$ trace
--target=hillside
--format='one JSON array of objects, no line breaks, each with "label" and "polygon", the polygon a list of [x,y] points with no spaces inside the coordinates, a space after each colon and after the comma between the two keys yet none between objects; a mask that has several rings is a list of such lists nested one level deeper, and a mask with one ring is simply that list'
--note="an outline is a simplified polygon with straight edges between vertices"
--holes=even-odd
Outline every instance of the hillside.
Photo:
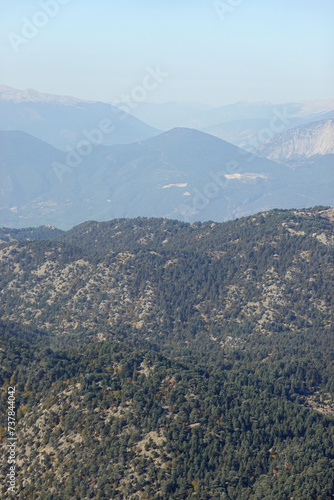
[{"label": "hillside", "polygon": [[[24,498],[55,499],[63,500],[72,498],[131,499],[191,499],[196,492],[199,498],[208,499],[270,498],[279,500],[291,498],[330,499],[333,493],[333,412],[330,408],[327,394],[332,391],[332,372],[323,365],[332,363],[332,358],[320,341],[314,338],[312,350],[307,349],[307,342],[294,345],[283,335],[280,344],[264,340],[260,349],[235,347],[216,363],[208,362],[203,366],[172,361],[152,351],[132,349],[124,344],[105,342],[75,351],[54,351],[11,338],[11,331],[0,324],[1,359],[1,385],[15,384],[20,406],[18,411],[19,459],[18,489]],[[2,499],[9,497],[2,487]],[[17,371],[13,373],[13,362],[17,362]]]},{"label": "hillside", "polygon": [[[282,319],[288,315],[287,330],[294,331],[300,325],[308,326],[306,310],[312,305],[312,311],[324,327],[330,322],[330,309],[321,305],[323,301],[328,304],[331,287],[330,260],[333,243],[333,209],[319,211],[291,212],[277,211],[225,224],[206,223],[190,225],[172,221],[153,219],[118,220],[104,223],[88,222],[50,241],[12,243],[1,250],[2,317],[7,320],[28,324],[49,333],[73,336],[91,335],[108,336],[110,331],[119,330],[125,334],[127,327],[154,342],[160,343],[159,331],[163,339],[172,334],[179,349],[182,345],[183,333],[203,336],[204,332],[214,330],[217,340],[213,341],[209,335],[205,335],[205,342],[212,346],[239,332],[271,332],[282,328]],[[294,311],[290,309],[289,303],[295,304]],[[18,296],[21,300],[12,308]]]},{"label": "hillside", "polygon": [[[333,416],[334,365],[333,322],[333,285],[334,209],[318,207],[299,211],[276,210],[222,224],[212,222],[189,224],[163,219],[120,219],[107,222],[86,222],[48,241],[15,241],[15,234],[0,246],[1,300],[0,345],[2,401],[5,405],[6,387],[16,385],[19,447],[18,478],[22,498],[55,499],[79,498],[124,499],[186,499],[190,498],[213,499],[331,499],[334,493]],[[0,425],[3,451],[6,445],[6,430],[3,421]],[[6,463],[2,464],[1,475],[6,474]],[[9,498],[3,488],[1,498]]]}]

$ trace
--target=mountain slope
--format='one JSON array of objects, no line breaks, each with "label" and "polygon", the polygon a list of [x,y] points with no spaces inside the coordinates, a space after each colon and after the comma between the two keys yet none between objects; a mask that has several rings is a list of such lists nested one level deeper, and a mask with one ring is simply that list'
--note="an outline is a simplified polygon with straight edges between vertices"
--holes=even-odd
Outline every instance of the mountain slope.
[{"label": "mountain slope", "polygon": [[54,174],[52,168],[52,161],[63,161],[64,156],[63,153],[52,146],[23,132],[17,131],[6,132],[0,131],[0,176],[1,180],[0,195],[1,199],[0,206],[0,211],[2,220],[5,224],[6,217],[5,213],[11,213],[15,214],[19,208],[35,202],[41,197],[52,190],[54,183]]},{"label": "mountain slope", "polygon": [[300,162],[307,158],[317,155],[327,155],[334,154],[334,119],[329,119],[308,124],[277,135],[271,140],[263,145],[258,151],[259,156],[265,157],[274,161],[282,163],[287,161],[294,162]]},{"label": "mountain slope", "polygon": [[[242,332],[260,331],[264,333],[275,332],[278,324],[288,314],[287,331],[294,331],[302,323],[306,329],[305,308],[311,308],[319,326],[329,324],[331,315],[331,292],[333,244],[333,209],[319,209],[302,212],[278,211],[224,224],[205,223],[192,225],[157,219],[118,220],[104,223],[88,222],[49,242],[11,243],[1,249],[2,318],[19,323],[21,317],[25,317],[25,323],[54,334],[74,335],[78,332],[108,335],[111,329],[126,334],[127,328],[136,330],[146,337],[153,335],[152,341],[160,343],[158,332],[164,333],[160,340],[173,338],[180,349],[184,332],[198,334],[205,343],[214,344]],[[215,342],[207,335],[211,328],[215,330]],[[13,302],[19,295],[21,303],[13,309]],[[291,303],[295,304],[293,314],[289,308]]]},{"label": "mountain slope", "polygon": [[[19,403],[18,415],[19,457],[17,490],[42,499],[93,498],[109,499],[150,498],[156,500],[200,497],[204,498],[237,500],[243,497],[253,500],[268,497],[274,500],[291,497],[329,500],[334,492],[332,459],[333,417],[326,411],[329,407],[324,392],[331,372],[324,367],[331,362],[329,354],[319,340],[314,336],[312,352],[307,352],[307,342],[300,342],[299,347],[282,335],[281,344],[263,341],[261,345],[227,354],[217,363],[207,362],[206,368],[195,362],[187,363],[169,359],[146,349],[134,349],[124,343],[101,342],[77,351],[44,349],[12,337],[12,330],[0,324],[1,387],[14,383]],[[4,466],[0,472],[2,499],[13,498],[4,486],[6,470]],[[13,358],[19,363],[13,374]],[[0,444],[4,455],[8,451]]]}]

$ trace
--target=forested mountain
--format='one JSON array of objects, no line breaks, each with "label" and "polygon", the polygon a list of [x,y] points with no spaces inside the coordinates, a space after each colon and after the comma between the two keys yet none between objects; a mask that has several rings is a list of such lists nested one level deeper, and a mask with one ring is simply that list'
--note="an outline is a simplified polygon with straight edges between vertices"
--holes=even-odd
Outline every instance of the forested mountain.
[{"label": "forested mountain", "polygon": [[[6,387],[16,385],[18,412],[18,499],[38,499],[189,499],[331,499],[334,493],[333,410],[334,369],[333,316],[333,283],[334,209],[318,207],[301,211],[276,210],[222,224],[211,222],[189,224],[165,219],[120,219],[107,222],[87,222],[46,241],[5,241],[0,248],[1,296],[0,351],[2,405],[6,405]],[[3,413],[1,427],[2,449],[6,453],[6,431]],[[1,473],[4,478],[8,467],[4,460]],[[10,498],[3,487],[2,498]]]}]

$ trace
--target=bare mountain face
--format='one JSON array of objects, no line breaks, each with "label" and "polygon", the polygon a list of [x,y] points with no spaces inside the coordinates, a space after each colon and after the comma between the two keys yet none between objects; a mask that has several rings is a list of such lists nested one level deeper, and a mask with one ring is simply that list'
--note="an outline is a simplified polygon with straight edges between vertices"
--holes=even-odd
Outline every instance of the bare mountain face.
[{"label": "bare mountain face", "polygon": [[293,129],[277,135],[273,139],[262,145],[258,152],[259,155],[280,163],[293,162],[299,162],[316,155],[330,155],[334,154],[334,119],[328,119],[319,121],[299,127]]},{"label": "bare mountain face", "polygon": [[124,144],[146,139],[160,132],[140,120],[109,104],[82,100],[73,97],[59,96],[41,93],[31,89],[19,90],[4,86],[0,86],[0,130],[7,131],[23,131],[62,150],[74,149],[85,140],[101,145]]}]

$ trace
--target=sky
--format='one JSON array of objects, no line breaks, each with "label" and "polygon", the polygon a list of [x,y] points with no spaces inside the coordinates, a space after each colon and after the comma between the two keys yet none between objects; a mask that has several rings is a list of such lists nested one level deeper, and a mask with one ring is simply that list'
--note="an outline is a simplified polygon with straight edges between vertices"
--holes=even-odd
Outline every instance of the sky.
[{"label": "sky", "polygon": [[0,84],[20,89],[31,88],[44,92],[115,103],[131,96],[151,102],[198,102],[213,106],[225,105],[239,101],[269,101],[275,103],[334,98],[334,0],[159,0],[103,0],[14,0],[0,0],[1,15],[0,24],[1,49],[0,58]]}]

